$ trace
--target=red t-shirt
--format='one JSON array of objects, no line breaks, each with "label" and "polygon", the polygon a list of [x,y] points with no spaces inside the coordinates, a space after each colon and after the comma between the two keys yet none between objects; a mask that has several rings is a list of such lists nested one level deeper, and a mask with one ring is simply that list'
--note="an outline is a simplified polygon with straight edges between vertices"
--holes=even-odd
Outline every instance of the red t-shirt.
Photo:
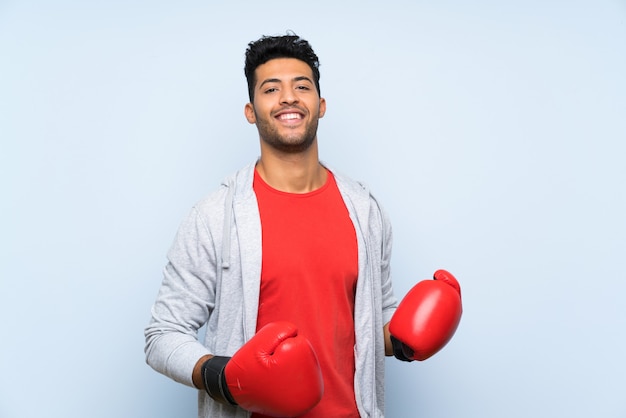
[{"label": "red t-shirt", "polygon": [[[355,230],[332,173],[328,172],[328,179],[322,187],[312,192],[301,194],[286,193],[272,188],[255,171],[254,188],[259,206],[262,230],[262,268],[257,330],[268,323],[280,320],[288,320],[297,326],[301,335],[309,339],[318,357],[324,380],[324,394],[319,404],[303,417],[359,417],[354,394],[354,301],[358,270],[357,242]],[[254,418],[263,417],[258,414],[253,414]]]}]

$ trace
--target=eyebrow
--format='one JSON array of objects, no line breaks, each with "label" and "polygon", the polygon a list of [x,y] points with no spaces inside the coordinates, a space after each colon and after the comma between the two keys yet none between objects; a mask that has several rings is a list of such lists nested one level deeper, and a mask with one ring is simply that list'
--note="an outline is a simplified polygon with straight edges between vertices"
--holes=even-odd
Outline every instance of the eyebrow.
[{"label": "eyebrow", "polygon": [[[264,80],[259,86],[259,88],[268,83],[281,83],[282,81],[281,79],[275,78],[271,78]],[[292,79],[292,81],[307,81],[313,84],[313,82],[309,77],[305,76],[297,76]]]}]

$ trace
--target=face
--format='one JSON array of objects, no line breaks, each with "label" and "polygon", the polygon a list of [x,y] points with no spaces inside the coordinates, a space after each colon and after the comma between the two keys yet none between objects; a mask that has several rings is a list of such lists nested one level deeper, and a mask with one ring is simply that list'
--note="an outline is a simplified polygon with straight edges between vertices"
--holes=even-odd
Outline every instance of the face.
[{"label": "face", "polygon": [[312,70],[305,62],[291,58],[280,58],[271,60],[259,66],[255,71],[256,79],[253,103],[248,103],[245,108],[245,114],[248,121],[256,125],[263,145],[268,146],[278,151],[290,153],[302,152],[306,150],[315,142],[319,118],[323,117],[326,109],[325,99],[320,98],[314,83]]}]

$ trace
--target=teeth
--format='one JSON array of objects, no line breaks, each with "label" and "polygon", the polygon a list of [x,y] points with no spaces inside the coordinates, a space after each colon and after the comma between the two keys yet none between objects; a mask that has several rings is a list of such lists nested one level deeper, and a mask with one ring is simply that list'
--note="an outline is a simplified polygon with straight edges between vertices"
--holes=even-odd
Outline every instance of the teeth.
[{"label": "teeth", "polygon": [[287,114],[283,114],[278,117],[282,120],[299,119],[301,118],[301,115],[297,113],[285,113]]}]

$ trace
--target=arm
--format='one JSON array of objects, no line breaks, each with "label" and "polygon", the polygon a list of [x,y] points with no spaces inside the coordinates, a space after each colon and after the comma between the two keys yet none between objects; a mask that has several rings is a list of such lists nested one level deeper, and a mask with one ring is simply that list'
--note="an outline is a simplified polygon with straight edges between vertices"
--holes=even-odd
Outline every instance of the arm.
[{"label": "arm", "polygon": [[381,290],[383,307],[383,323],[384,349],[386,357],[394,355],[389,329],[390,320],[398,305],[397,300],[394,295],[391,277],[391,270],[390,265],[392,249],[392,229],[391,224],[385,212],[378,205],[380,213],[382,238],[381,255],[381,261],[380,265],[382,286]]},{"label": "arm", "polygon": [[198,211],[194,208],[187,218],[182,222],[168,256],[169,261],[164,270],[163,279],[159,292],[151,311],[152,315],[151,320],[145,331],[146,342],[145,349],[147,363],[157,371],[185,385],[194,386],[193,373],[199,359],[211,353],[198,339],[198,331],[207,321],[215,305],[216,256],[212,245],[212,239]]}]

